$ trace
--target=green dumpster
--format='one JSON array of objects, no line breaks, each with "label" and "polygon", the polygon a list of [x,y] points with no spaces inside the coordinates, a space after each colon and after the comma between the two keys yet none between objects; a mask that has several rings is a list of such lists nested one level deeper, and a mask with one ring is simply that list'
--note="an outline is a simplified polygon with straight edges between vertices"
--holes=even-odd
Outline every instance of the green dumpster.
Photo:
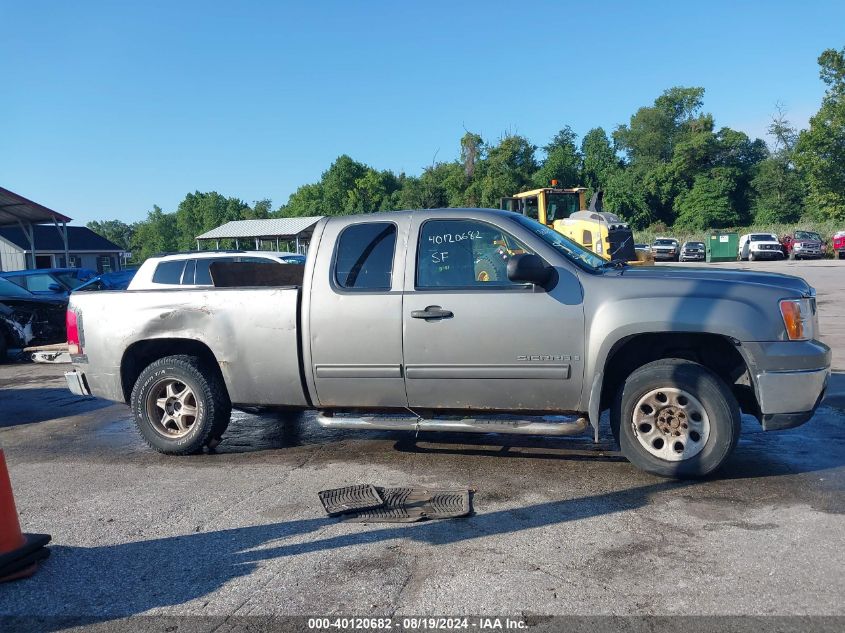
[{"label": "green dumpster", "polygon": [[738,233],[712,232],[706,241],[706,262],[717,262],[736,261],[738,257]]}]

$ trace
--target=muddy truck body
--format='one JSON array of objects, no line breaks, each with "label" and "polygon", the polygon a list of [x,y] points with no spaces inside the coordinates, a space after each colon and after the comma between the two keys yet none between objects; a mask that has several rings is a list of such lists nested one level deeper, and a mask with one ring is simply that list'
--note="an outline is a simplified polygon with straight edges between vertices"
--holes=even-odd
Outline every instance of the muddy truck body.
[{"label": "muddy truck body", "polygon": [[[723,464],[737,444],[741,411],[755,416],[767,431],[795,427],[810,419],[824,392],[829,377],[830,349],[819,340],[814,289],[798,277],[735,270],[669,267],[633,267],[607,261],[536,221],[511,212],[477,209],[445,209],[324,218],[315,227],[305,264],[287,285],[73,294],[68,311],[68,336],[75,370],[66,374],[71,391],[130,404],[141,436],[154,448],[170,455],[197,452],[222,440],[233,407],[261,407],[315,411],[320,425],[337,428],[559,435],[582,434],[591,428],[598,441],[604,410],[623,454],[639,468],[668,477],[706,476]],[[232,273],[211,269],[216,286]]]}]

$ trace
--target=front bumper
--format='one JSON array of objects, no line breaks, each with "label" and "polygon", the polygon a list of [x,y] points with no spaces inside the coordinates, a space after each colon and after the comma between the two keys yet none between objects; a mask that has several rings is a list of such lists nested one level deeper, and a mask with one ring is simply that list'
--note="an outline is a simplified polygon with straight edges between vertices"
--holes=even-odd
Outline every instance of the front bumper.
[{"label": "front bumper", "polygon": [[777,430],[797,427],[810,419],[823,398],[830,375],[831,352],[829,347],[817,340],[812,341],[746,342],[739,348],[745,357],[754,379],[754,385],[764,430]]},{"label": "front bumper", "polygon": [[682,253],[681,258],[682,260],[705,261],[705,254],[701,253]]},{"label": "front bumper", "polygon": [[783,259],[784,255],[782,251],[774,249],[768,250],[752,250],[755,259]]},{"label": "front bumper", "polygon": [[83,373],[75,370],[64,373],[68,388],[73,394],[81,396],[90,396],[91,392]]},{"label": "front bumper", "polygon": [[823,252],[819,250],[808,250],[794,248],[793,251],[793,257],[797,256],[807,258],[823,258]]}]

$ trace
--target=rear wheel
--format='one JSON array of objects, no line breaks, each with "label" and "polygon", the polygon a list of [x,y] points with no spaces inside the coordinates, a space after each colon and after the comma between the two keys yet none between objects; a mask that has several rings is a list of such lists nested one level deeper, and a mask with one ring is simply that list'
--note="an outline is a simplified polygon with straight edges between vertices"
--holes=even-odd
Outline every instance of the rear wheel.
[{"label": "rear wheel", "polygon": [[740,433],[740,415],[738,403],[725,383],[708,369],[696,363],[680,359],[664,359],[647,364],[634,371],[620,387],[611,415],[611,427],[625,457],[640,469],[662,476],[680,478],[702,477],[718,469],[734,450]]},{"label": "rear wheel", "polygon": [[218,443],[228,425],[231,414],[231,405],[222,380],[214,369],[204,366],[199,359],[191,356],[179,355],[166,357],[154,362],[141,372],[135,384],[131,397],[131,403],[137,428],[147,443],[157,451],[167,454],[182,455],[199,452],[207,445],[213,446]]}]

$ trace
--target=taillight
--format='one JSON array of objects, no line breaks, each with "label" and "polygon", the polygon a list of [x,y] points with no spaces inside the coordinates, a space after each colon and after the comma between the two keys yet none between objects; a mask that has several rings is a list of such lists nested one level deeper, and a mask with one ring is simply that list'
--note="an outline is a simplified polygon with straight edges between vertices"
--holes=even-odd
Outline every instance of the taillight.
[{"label": "taillight", "polygon": [[77,313],[71,310],[66,310],[66,327],[68,347],[69,354],[73,355],[77,355],[82,353],[80,342]]}]

